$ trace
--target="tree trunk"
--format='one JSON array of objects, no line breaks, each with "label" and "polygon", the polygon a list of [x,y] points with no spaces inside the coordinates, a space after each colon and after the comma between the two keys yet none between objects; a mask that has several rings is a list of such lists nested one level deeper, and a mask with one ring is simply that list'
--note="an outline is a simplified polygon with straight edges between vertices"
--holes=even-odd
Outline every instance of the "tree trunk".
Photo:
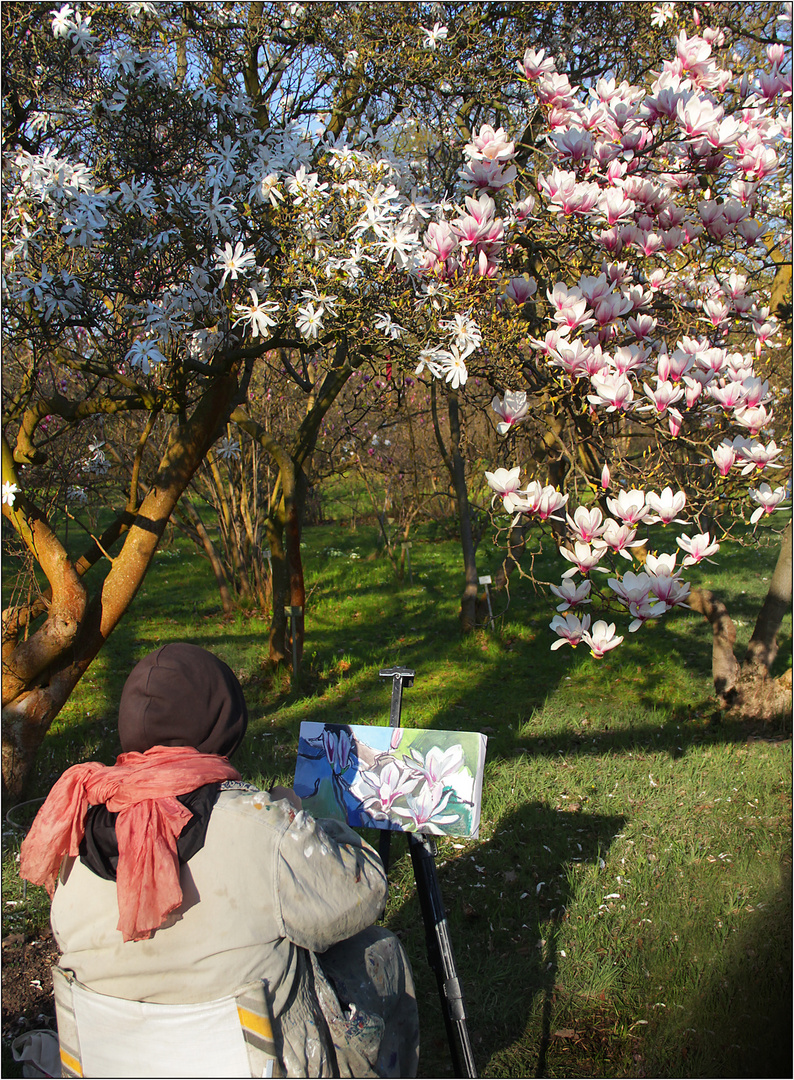
[{"label": "tree trunk", "polygon": [[[209,534],[198,512],[189,499],[185,497],[181,504],[194,527],[190,534],[194,541],[197,539],[210,563],[215,577],[221,599],[223,612],[228,616],[234,609],[234,604],[229,588],[227,576],[221,560]],[[179,515],[179,506],[175,513]]]},{"label": "tree trunk", "polygon": [[16,802],[22,797],[37,753],[48,728],[134,598],[147,571],[173,509],[213,441],[237,390],[237,371],[214,381],[189,417],[174,427],[154,480],[97,594],[87,603],[81,580],[77,577],[67,555],[45,521],[23,501],[3,509],[39,561],[50,581],[52,596],[46,620],[27,639],[19,642],[4,640],[3,691],[2,779],[4,796]]},{"label": "tree trunk", "polygon": [[438,421],[435,390],[436,385],[434,381],[431,387],[431,403],[435,436],[444,461],[450,475],[455,493],[456,507],[459,522],[461,546],[464,566],[465,583],[461,599],[460,617],[462,632],[471,632],[476,626],[477,593],[479,584],[476,563],[476,545],[473,532],[465,473],[465,464],[462,452],[462,438],[458,397],[455,391],[447,391],[448,411],[450,427],[450,448],[446,449]]},{"label": "tree trunk", "polygon": [[742,666],[742,676],[760,675],[764,678],[768,675],[778,651],[777,635],[784,615],[791,609],[792,591],[792,522],[790,521],[785,529],[778,558],[767,595],[758,616],[754,630]]},{"label": "tree trunk", "polygon": [[792,523],[789,522],[784,533],[775,569],[766,598],[762,606],[742,664],[737,661],[734,652],[736,630],[724,604],[708,591],[695,589],[690,595],[690,606],[705,616],[713,630],[712,673],[716,696],[722,708],[728,709],[745,718],[769,720],[781,715],[791,715],[791,670],[775,680],[769,674],[777,652],[777,635],[784,615],[790,609],[792,596]]}]

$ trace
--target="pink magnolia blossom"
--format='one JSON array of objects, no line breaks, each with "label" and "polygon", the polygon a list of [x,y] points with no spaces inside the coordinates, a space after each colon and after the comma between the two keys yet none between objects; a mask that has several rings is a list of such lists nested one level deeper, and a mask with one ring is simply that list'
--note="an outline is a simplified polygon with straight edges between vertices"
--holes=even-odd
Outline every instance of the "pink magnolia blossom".
[{"label": "pink magnolia blossom", "polygon": [[746,463],[741,471],[743,475],[748,475],[755,470],[762,471],[765,467],[778,468],[782,467],[774,461],[783,452],[783,448],[778,448],[773,439],[765,446],[759,442],[748,443],[744,441],[738,449],[738,455]]},{"label": "pink magnolia blossom", "polygon": [[649,517],[650,511],[646,503],[646,499],[644,490],[633,489],[627,490],[621,489],[618,493],[616,498],[607,497],[607,505],[612,515],[629,525],[635,526]]},{"label": "pink magnolia blossom", "polygon": [[604,546],[596,547],[580,541],[576,541],[572,550],[563,546],[559,549],[562,556],[574,565],[563,573],[563,579],[573,576],[577,571],[585,575],[597,567],[606,550]]},{"label": "pink magnolia blossom", "polygon": [[465,152],[471,159],[505,162],[515,156],[515,143],[509,140],[503,128],[494,129],[490,124],[483,124],[473,138],[471,143],[466,145]]},{"label": "pink magnolia blossom", "polygon": [[644,601],[648,597],[650,590],[650,576],[644,572],[636,574],[631,571],[626,571],[622,579],[608,578],[608,585],[617,595],[622,602],[627,605]]},{"label": "pink magnolia blossom", "polygon": [[581,620],[575,615],[569,612],[566,616],[556,615],[549,625],[551,630],[556,633],[560,638],[551,645],[551,651],[555,651],[567,643],[574,647],[582,640],[583,634],[589,630],[590,622],[590,615],[585,615]]},{"label": "pink magnolia blossom", "polygon": [[[491,403],[491,407],[502,419],[497,425],[498,434],[503,435],[507,433],[513,425],[526,419],[529,409],[526,392],[522,391],[506,391],[502,401],[496,394]],[[490,476],[486,472],[486,477]]]},{"label": "pink magnolia blossom", "polygon": [[779,504],[787,498],[785,487],[778,487],[773,491],[768,483],[762,483],[758,489],[749,491],[749,496],[760,505],[752,514],[750,520],[752,524],[756,524],[763,516],[772,514]]},{"label": "pink magnolia blossom", "polygon": [[727,476],[736,460],[736,451],[731,443],[724,439],[718,447],[712,449],[712,456],[716,466],[721,476]]},{"label": "pink magnolia blossom", "polygon": [[591,377],[591,383],[596,393],[588,396],[588,400],[595,406],[606,406],[606,412],[622,411],[627,409],[633,401],[634,395],[632,384],[623,374],[606,372],[596,374]]},{"label": "pink magnolia blossom", "polygon": [[518,64],[519,69],[529,81],[534,81],[545,75],[549,75],[555,72],[556,68],[553,59],[545,55],[545,49],[536,50],[532,49],[527,49],[524,54],[523,61]]},{"label": "pink magnolia blossom", "polygon": [[654,610],[655,605],[648,595],[639,600],[629,603],[628,608],[629,614],[633,617],[631,622],[628,627],[629,632],[633,633],[643,625],[648,620],[657,617],[660,613]]},{"label": "pink magnolia blossom", "polygon": [[557,512],[567,503],[569,497],[568,493],[564,495],[552,486],[548,485],[543,488],[536,512],[542,521],[552,517],[561,517]]},{"label": "pink magnolia blossom", "polygon": [[589,544],[603,532],[603,517],[602,512],[598,506],[590,508],[580,506],[575,511],[573,517],[569,514],[565,515],[570,530],[576,540]]},{"label": "pink magnolia blossom", "polygon": [[667,574],[650,574],[650,594],[656,598],[656,602],[651,604],[651,610],[656,614],[662,614],[666,611],[676,606],[687,607],[686,602],[689,596],[690,588],[689,583],[680,581],[677,575]]},{"label": "pink magnolia blossom", "polygon": [[689,537],[685,533],[678,537],[676,543],[686,554],[681,565],[685,566],[696,565],[702,560],[719,551],[720,545],[716,541],[712,541],[709,531]]},{"label": "pink magnolia blossom", "polygon": [[749,429],[751,435],[755,436],[765,427],[769,425],[774,417],[773,409],[767,410],[766,405],[760,404],[756,406],[746,406],[736,409],[734,416],[735,421],[740,425]]},{"label": "pink magnolia blossom", "polygon": [[572,578],[564,578],[559,586],[550,583],[550,590],[562,601],[555,609],[560,612],[591,602],[589,596],[591,589],[591,584],[590,580],[585,580],[577,585]]},{"label": "pink magnolia blossom", "polygon": [[512,278],[505,290],[505,296],[512,300],[517,304],[521,305],[525,303],[534,296],[537,290],[537,283],[534,278],[526,276]]},{"label": "pink magnolia blossom", "polygon": [[612,519],[607,519],[600,539],[595,542],[601,544],[629,561],[632,559],[630,548],[642,546],[646,541],[636,539],[636,529],[625,523],[619,523]]},{"label": "pink magnolia blossom", "polygon": [[684,389],[675,385],[669,381],[665,381],[656,376],[656,386],[653,390],[647,383],[643,383],[645,394],[649,401],[650,405],[640,407],[640,411],[654,411],[658,414],[662,414],[684,397],[685,393]]},{"label": "pink magnolia blossom", "polygon": [[651,553],[646,557],[646,571],[655,576],[671,576],[676,574],[675,565],[677,557],[677,553],[662,553],[655,555]]},{"label": "pink magnolia blossom", "polygon": [[615,634],[615,623],[607,624],[605,620],[597,620],[593,626],[592,633],[583,630],[582,639],[590,648],[592,655],[596,658],[601,658],[608,652],[621,644],[624,638]]},{"label": "pink magnolia blossom", "polygon": [[507,513],[513,513],[522,501],[519,491],[520,487],[520,465],[508,470],[501,467],[496,469],[493,473],[486,471],[485,476],[487,483],[496,494],[502,496],[504,508]]},{"label": "pink magnolia blossom", "polygon": [[667,485],[660,494],[649,491],[646,495],[646,506],[657,516],[653,519],[647,519],[650,524],[652,520],[660,521],[666,525],[674,521],[678,523],[685,523],[685,519],[680,519],[676,516],[681,512],[686,504],[686,494],[680,490],[674,494],[671,487]]}]

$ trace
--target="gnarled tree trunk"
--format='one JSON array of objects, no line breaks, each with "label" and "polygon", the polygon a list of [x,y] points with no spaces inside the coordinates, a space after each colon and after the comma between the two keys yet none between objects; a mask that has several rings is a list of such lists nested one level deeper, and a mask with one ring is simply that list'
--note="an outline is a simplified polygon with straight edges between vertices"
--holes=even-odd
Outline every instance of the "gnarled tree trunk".
[{"label": "gnarled tree trunk", "polygon": [[708,590],[696,590],[691,593],[689,606],[702,614],[711,623],[713,633],[712,670],[715,692],[721,706],[745,717],[766,720],[777,716],[790,714],[792,685],[790,669],[778,679],[771,678],[770,671],[778,650],[777,637],[784,614],[791,608],[792,592],[792,522],[789,522],[783,534],[779,555],[766,598],[757,617],[755,628],[742,662],[735,657],[736,630],[724,604]]}]

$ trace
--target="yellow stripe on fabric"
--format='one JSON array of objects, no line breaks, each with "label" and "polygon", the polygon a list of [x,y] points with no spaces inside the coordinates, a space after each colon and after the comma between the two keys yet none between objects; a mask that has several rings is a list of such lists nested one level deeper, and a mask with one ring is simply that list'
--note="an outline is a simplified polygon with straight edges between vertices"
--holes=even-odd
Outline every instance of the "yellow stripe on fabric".
[{"label": "yellow stripe on fabric", "polygon": [[238,1005],[237,1008],[241,1026],[245,1028],[253,1031],[268,1040],[272,1040],[273,1036],[272,1027],[269,1018],[253,1012]]},{"label": "yellow stripe on fabric", "polygon": [[71,1055],[60,1046],[60,1058],[63,1065],[71,1075],[78,1077],[83,1077],[82,1069],[80,1061]]}]

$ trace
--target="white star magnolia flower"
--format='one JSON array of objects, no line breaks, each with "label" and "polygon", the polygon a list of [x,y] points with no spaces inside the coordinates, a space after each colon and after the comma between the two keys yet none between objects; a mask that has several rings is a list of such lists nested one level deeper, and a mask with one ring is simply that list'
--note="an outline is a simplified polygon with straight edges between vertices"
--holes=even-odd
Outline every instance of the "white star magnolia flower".
[{"label": "white star magnolia flower", "polygon": [[421,27],[425,37],[423,44],[425,48],[429,49],[434,51],[440,42],[447,38],[448,34],[448,28],[439,22],[436,22],[432,29]]},{"label": "white star magnolia flower", "polygon": [[240,459],[240,445],[238,441],[225,436],[219,440],[217,447],[217,455],[227,461]]},{"label": "white star magnolia flower", "polygon": [[323,324],[322,319],[324,312],[322,307],[316,308],[313,303],[309,302],[303,307],[298,307],[298,315],[296,319],[296,326],[302,336],[308,340],[312,340],[317,338],[319,333],[323,328]]},{"label": "white star magnolia flower", "polygon": [[241,323],[250,325],[251,335],[255,338],[268,336],[268,329],[276,325],[276,320],[270,316],[278,312],[279,306],[276,302],[260,299],[255,289],[251,288],[249,292],[251,304],[237,304],[233,313],[238,316],[233,325],[236,326]]},{"label": "white star magnolia flower", "polygon": [[245,250],[242,242],[238,241],[232,249],[231,243],[226,243],[222,250],[219,245],[215,252],[216,261],[215,268],[224,270],[220,283],[220,288],[224,286],[226,279],[230,276],[235,281],[239,273],[255,268],[256,264],[255,254],[251,251]]},{"label": "white star magnolia flower", "polygon": [[21,490],[15,482],[7,481],[2,484],[2,503],[6,505],[13,506],[15,501],[16,494]]},{"label": "white star magnolia flower", "polygon": [[133,366],[137,366],[141,368],[144,374],[148,374],[153,367],[166,362],[166,357],[160,350],[156,340],[136,341],[126,355],[125,359]]},{"label": "white star magnolia flower", "polygon": [[52,26],[52,32],[55,37],[67,37],[74,24],[71,17],[73,13],[73,8],[69,5],[64,5],[58,10],[52,9],[51,14],[53,15]]}]

